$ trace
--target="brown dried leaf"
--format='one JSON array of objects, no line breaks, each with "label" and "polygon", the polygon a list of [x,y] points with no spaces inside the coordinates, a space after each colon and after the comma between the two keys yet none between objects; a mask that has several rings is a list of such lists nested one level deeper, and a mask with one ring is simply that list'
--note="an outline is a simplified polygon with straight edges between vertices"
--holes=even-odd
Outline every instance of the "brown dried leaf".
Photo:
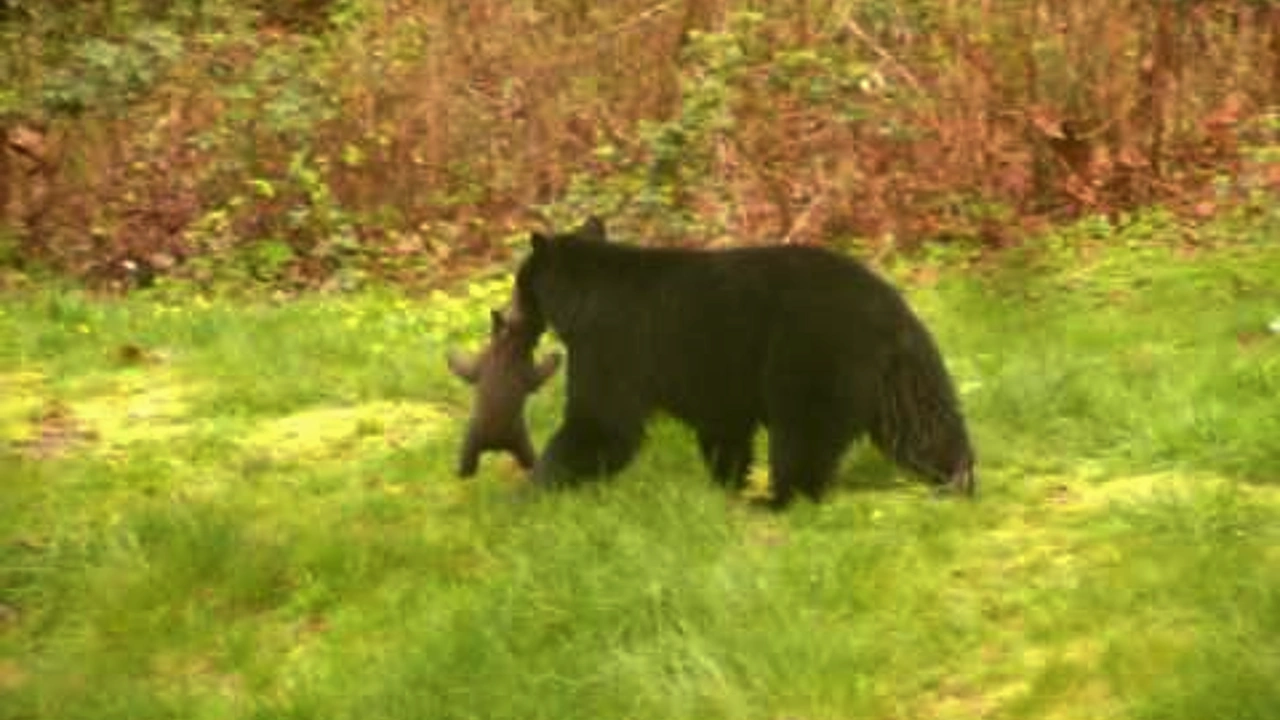
[{"label": "brown dried leaf", "polygon": [[1063,120],[1054,110],[1042,105],[1030,107],[1026,115],[1034,127],[1047,137],[1059,140],[1066,140],[1066,135],[1063,130]]}]

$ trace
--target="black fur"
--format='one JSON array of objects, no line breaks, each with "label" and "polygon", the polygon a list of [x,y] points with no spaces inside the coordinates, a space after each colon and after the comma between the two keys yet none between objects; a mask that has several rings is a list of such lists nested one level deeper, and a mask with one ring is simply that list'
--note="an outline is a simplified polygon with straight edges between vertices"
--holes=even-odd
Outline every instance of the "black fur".
[{"label": "black fur", "polygon": [[461,477],[471,477],[476,471],[481,453],[490,450],[504,450],[510,452],[524,469],[533,468],[536,457],[531,444],[524,416],[524,401],[553,374],[560,364],[560,356],[552,352],[535,365],[532,352],[540,333],[530,333],[517,322],[510,321],[496,310],[491,310],[491,331],[488,345],[475,357],[467,357],[451,352],[447,357],[448,366],[459,377],[475,385],[471,416],[460,455],[457,472]]},{"label": "black fur", "polygon": [[562,421],[533,472],[536,481],[548,482],[611,474],[628,465],[642,442],[644,424],[656,409],[672,414],[694,428],[704,458],[715,479],[730,487],[742,487],[752,460],[751,437],[761,423],[769,430],[773,505],[786,506],[798,492],[816,500],[823,494],[845,449],[864,433],[889,457],[933,481],[973,493],[973,453],[958,401],[938,350],[924,326],[893,287],[853,259],[815,247],[785,246],[709,251],[643,248],[606,242],[603,225],[594,218],[576,231],[555,236],[532,235],[532,251],[517,271],[515,312],[534,334],[549,325],[568,347],[567,398]]}]

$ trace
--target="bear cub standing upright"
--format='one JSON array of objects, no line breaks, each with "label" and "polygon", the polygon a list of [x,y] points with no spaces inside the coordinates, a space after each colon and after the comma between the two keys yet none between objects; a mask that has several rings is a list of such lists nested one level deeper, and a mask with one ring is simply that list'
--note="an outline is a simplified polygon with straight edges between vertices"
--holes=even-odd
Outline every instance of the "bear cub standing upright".
[{"label": "bear cub standing upright", "polygon": [[535,365],[532,352],[541,332],[530,333],[517,322],[512,322],[497,310],[490,310],[491,330],[488,344],[477,356],[467,357],[452,352],[446,357],[453,374],[476,386],[472,409],[456,472],[463,477],[470,477],[477,471],[480,454],[488,450],[504,450],[510,452],[525,470],[534,467],[535,457],[524,416],[524,401],[543,384],[557,370],[561,357],[552,352]]},{"label": "bear cub standing upright", "polygon": [[642,441],[645,423],[656,410],[664,411],[692,427],[712,477],[728,487],[743,487],[752,458],[752,436],[761,424],[769,431],[772,505],[784,507],[799,493],[817,501],[829,484],[840,459],[853,440],[866,434],[888,458],[936,483],[970,494],[975,490],[974,455],[956,394],[939,352],[926,328],[891,285],[853,259],[813,246],[772,246],[709,251],[628,246],[607,241],[603,224],[594,217],[575,231],[554,235],[532,234],[530,253],[517,269],[513,314],[536,336],[549,325],[568,348],[567,397],[562,419],[535,468],[534,480],[545,483],[614,474],[631,462]]}]

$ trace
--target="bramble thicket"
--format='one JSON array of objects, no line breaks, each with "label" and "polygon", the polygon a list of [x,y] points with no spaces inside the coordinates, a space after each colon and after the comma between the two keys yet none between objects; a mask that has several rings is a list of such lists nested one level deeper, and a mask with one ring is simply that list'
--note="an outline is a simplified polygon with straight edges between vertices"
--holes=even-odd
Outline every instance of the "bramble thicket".
[{"label": "bramble thicket", "polygon": [[1188,219],[1262,207],[1280,181],[1274,107],[1280,88],[1280,4],[1250,0],[1195,1],[913,0],[666,1],[494,0],[291,0],[287,2],[200,0],[60,4],[15,0],[0,5],[0,260],[9,279],[50,271],[117,288],[163,276],[208,284],[254,282],[290,288],[357,287],[372,280],[436,284],[507,255],[511,239],[534,226],[565,224],[593,212],[609,216],[615,228],[659,242],[862,242],[875,252],[947,243],[985,250],[1029,242],[1048,224],[1092,216],[1111,227],[1125,224],[1134,209],[1159,204]]}]

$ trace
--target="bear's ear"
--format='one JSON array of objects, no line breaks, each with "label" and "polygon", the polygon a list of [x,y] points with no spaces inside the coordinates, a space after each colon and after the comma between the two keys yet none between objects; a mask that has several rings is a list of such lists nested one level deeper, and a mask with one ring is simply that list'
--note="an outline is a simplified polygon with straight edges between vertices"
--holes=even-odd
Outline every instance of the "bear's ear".
[{"label": "bear's ear", "polygon": [[545,251],[550,240],[549,237],[539,232],[535,231],[531,233],[530,240],[530,247],[533,252]]},{"label": "bear's ear", "polygon": [[496,336],[501,333],[506,325],[506,319],[502,313],[502,312],[496,309],[490,309],[491,329],[491,334]]},{"label": "bear's ear", "polygon": [[597,216],[593,215],[587,219],[575,233],[580,238],[597,242],[607,242],[605,222]]}]

